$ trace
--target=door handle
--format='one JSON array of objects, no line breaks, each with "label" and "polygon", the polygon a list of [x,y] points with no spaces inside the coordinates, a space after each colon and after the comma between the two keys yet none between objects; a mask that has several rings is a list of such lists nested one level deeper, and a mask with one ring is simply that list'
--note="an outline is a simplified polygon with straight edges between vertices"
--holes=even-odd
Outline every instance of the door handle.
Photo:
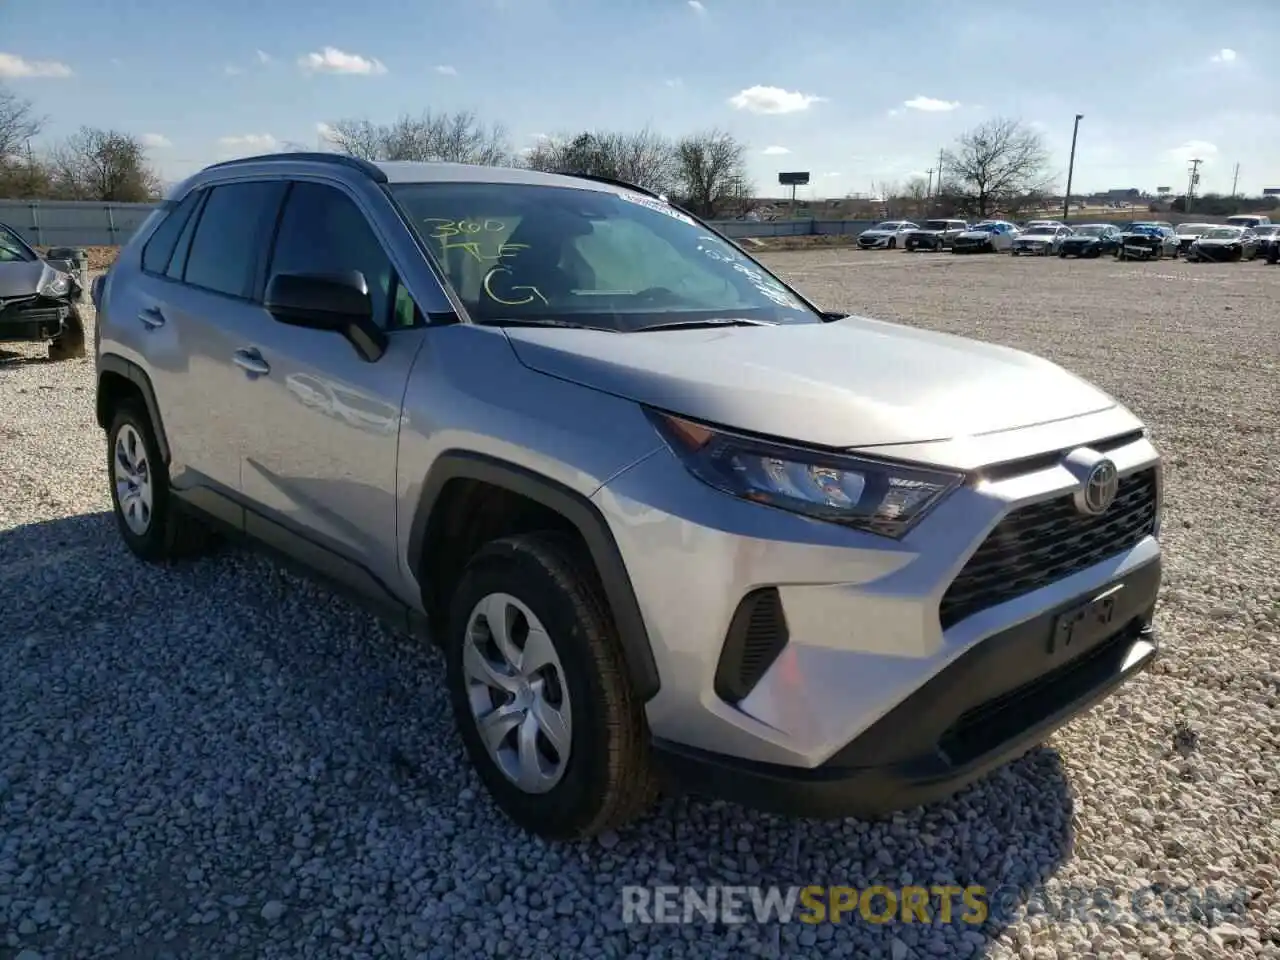
[{"label": "door handle", "polygon": [[251,374],[260,375],[269,374],[271,368],[256,349],[242,349],[234,352],[232,359],[235,364]]},{"label": "door handle", "polygon": [[142,324],[150,329],[155,329],[163,326],[166,321],[162,313],[158,307],[148,307],[140,312],[137,318]]}]

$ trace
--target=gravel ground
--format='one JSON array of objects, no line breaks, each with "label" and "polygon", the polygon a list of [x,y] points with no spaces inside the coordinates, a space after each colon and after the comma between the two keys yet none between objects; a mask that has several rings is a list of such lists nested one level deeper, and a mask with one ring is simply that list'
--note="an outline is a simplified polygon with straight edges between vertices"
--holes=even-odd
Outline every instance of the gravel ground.
[{"label": "gravel ground", "polygon": [[[34,363],[34,350],[0,357],[0,597],[0,958],[633,956],[694,958],[756,956],[1107,958],[1280,957],[1280,463],[1279,270],[1261,266],[1038,261],[834,250],[770,255],[769,260],[824,304],[1036,350],[1097,382],[1145,417],[1167,458],[1166,583],[1158,620],[1167,652],[1156,668],[1033,753],[947,803],[875,824],[794,822],[700,801],[668,801],[635,828],[578,846],[550,846],[518,834],[488,804],[452,730],[438,655],[393,636],[360,612],[250,554],[233,551],[165,572],[128,557],[109,518],[102,437],[92,420],[92,363]],[[952,924],[622,925],[624,884],[756,884],[981,884],[993,892],[992,917],[980,928]],[[1065,909],[1083,891],[1111,894],[1121,915]],[[1129,895],[1152,885],[1171,892],[1168,909],[1145,896],[1134,915]]]}]

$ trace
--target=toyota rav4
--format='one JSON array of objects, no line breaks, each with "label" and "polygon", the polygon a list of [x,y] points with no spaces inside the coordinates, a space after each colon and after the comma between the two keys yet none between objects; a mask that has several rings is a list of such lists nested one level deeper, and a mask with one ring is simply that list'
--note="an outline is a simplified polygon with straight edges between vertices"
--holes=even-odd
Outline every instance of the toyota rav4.
[{"label": "toyota rav4", "polygon": [[163,563],[200,550],[218,530],[271,549],[444,651],[446,685],[462,742],[495,803],[520,826],[549,838],[584,837],[639,815],[663,785],[805,816],[877,815],[941,798],[1019,755],[1148,664],[1158,651],[1151,623],[1160,577],[1161,465],[1140,421],[1111,397],[1046,360],[999,346],[820,309],[712,228],[655,193],[600,179],[448,164],[377,163],[331,154],[280,154],[215,164],[174,188],[96,287],[97,420],[106,432],[110,486],[120,537],[139,558]]}]

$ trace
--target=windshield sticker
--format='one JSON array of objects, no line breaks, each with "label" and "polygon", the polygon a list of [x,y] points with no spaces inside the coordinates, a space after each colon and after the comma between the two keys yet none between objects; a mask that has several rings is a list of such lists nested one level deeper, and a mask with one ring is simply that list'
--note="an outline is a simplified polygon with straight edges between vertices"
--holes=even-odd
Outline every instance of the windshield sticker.
[{"label": "windshield sticker", "polygon": [[667,203],[658,199],[636,194],[626,193],[620,193],[619,196],[626,201],[639,205],[663,214],[693,226],[697,225],[694,220]]}]

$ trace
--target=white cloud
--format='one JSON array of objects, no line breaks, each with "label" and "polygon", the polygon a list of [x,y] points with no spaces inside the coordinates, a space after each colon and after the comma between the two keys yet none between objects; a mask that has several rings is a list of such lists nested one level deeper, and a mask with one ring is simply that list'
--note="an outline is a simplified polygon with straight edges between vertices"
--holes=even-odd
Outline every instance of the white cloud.
[{"label": "white cloud", "polygon": [[703,3],[699,0],[687,0],[689,8],[698,16],[706,16],[708,11]]},{"label": "white cloud", "polygon": [[332,126],[324,122],[317,122],[315,126],[316,133],[321,140],[327,142],[334,142],[336,137],[336,131]]},{"label": "white cloud", "polygon": [[664,81],[665,85],[670,88],[679,88],[683,87],[683,80],[679,78],[671,78]]},{"label": "white cloud", "polygon": [[893,117],[900,116],[903,112],[902,110],[894,108],[895,109],[890,109],[887,113],[888,116]]},{"label": "white cloud", "polygon": [[249,134],[234,136],[227,136],[220,138],[218,142],[221,147],[232,149],[247,149],[257,151],[268,151],[276,149],[279,145],[279,141],[271,134]]},{"label": "white cloud", "polygon": [[917,94],[913,99],[904,101],[903,106],[907,108],[924,112],[947,112],[958,108],[962,105],[957,101],[946,101]]},{"label": "white cloud", "polygon": [[434,69],[437,74],[448,76],[457,76],[458,72],[456,68],[450,65],[437,65]]},{"label": "white cloud", "polygon": [[772,145],[765,148],[762,152],[765,155],[776,156],[789,154],[791,151],[784,146]]},{"label": "white cloud", "polygon": [[259,48],[256,52],[256,58],[260,64],[268,64],[272,62],[271,56]]},{"label": "white cloud", "polygon": [[825,98],[771,86],[756,85],[742,90],[727,101],[735,108],[759,114],[786,114],[804,111],[814,104],[825,100]]},{"label": "white cloud", "polygon": [[143,145],[149,148],[154,148],[158,149],[167,148],[172,146],[172,142],[167,138],[161,134],[155,133],[144,133],[141,137]]},{"label": "white cloud", "polygon": [[73,72],[69,66],[57,61],[27,60],[16,54],[0,52],[0,78],[13,79],[42,78],[64,78],[72,76]]},{"label": "white cloud", "polygon": [[224,65],[224,73],[229,76],[234,76],[242,74],[243,70],[238,66],[231,64]]},{"label": "white cloud", "polygon": [[840,171],[831,171],[823,174],[824,177],[831,178],[842,176]]},{"label": "white cloud", "polygon": [[1213,63],[1232,63],[1236,61],[1238,57],[1236,50],[1228,48],[1223,48],[1216,53],[1210,58]]},{"label": "white cloud", "polygon": [[311,52],[298,59],[298,64],[304,71],[351,75],[363,75],[386,74],[386,68],[380,61],[345,52],[332,46],[326,46],[319,52]]},{"label": "white cloud", "polygon": [[1219,153],[1218,146],[1210,142],[1199,140],[1188,140],[1182,144],[1165,152],[1169,159],[1188,164],[1193,159],[1200,159],[1208,163]]}]

